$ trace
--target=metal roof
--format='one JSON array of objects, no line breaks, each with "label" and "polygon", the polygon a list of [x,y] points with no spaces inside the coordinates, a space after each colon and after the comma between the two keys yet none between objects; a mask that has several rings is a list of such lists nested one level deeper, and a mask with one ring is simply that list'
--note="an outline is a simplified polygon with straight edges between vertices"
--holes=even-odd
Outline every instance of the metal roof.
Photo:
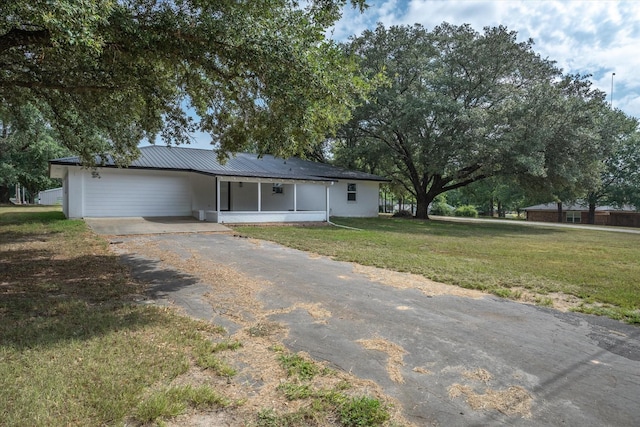
[{"label": "metal roof", "polygon": [[[327,164],[309,161],[294,157],[286,159],[278,158],[267,154],[259,158],[257,154],[239,153],[231,156],[225,164],[219,164],[216,152],[212,150],[164,146],[148,146],[140,148],[140,157],[132,162],[129,168],[191,171],[220,176],[230,176],[264,178],[315,180],[362,180],[384,182],[390,180],[372,174],[344,169]],[[49,164],[60,165],[81,165],[79,157],[67,157],[51,160]],[[101,167],[116,167],[112,159],[108,159]]]}]

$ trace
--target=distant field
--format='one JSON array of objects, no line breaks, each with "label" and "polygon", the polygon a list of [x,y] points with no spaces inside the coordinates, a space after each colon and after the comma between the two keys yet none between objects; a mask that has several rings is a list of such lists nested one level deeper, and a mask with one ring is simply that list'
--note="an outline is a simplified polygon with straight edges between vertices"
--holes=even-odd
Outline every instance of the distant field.
[{"label": "distant field", "polygon": [[500,223],[465,223],[442,221],[426,221],[388,218],[365,219],[337,218],[335,223],[362,229],[360,231],[334,227],[256,226],[234,227],[246,236],[274,241],[295,248],[333,257],[340,260],[422,275],[435,281],[488,291],[500,296],[522,299],[524,294],[535,295],[533,301],[542,305],[553,305],[553,293],[572,295],[581,299],[573,310],[605,315],[633,323],[640,323],[640,235],[601,231],[525,226]]}]

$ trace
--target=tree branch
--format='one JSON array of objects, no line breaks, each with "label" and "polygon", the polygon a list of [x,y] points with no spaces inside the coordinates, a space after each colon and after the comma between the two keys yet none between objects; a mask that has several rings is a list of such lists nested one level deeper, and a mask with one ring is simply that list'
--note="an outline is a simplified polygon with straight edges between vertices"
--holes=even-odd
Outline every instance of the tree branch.
[{"label": "tree branch", "polygon": [[116,87],[110,86],[84,85],[67,85],[55,83],[19,81],[0,81],[0,87],[14,86],[26,88],[31,88],[46,89],[59,90],[63,92],[83,92],[106,91],[111,91],[117,88]]}]

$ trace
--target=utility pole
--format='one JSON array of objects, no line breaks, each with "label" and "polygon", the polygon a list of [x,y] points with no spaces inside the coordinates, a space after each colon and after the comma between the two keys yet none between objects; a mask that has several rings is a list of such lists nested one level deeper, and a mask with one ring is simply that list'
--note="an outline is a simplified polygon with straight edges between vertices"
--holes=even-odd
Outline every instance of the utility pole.
[{"label": "utility pole", "polygon": [[610,108],[613,109],[613,93],[614,87],[613,85],[614,77],[616,74],[617,73],[613,72],[611,78],[611,95]]}]

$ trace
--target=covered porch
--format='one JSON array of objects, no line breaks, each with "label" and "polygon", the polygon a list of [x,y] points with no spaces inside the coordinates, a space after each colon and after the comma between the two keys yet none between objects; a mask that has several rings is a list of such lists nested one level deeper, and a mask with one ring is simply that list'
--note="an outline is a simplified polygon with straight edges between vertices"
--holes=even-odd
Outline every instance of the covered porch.
[{"label": "covered porch", "polygon": [[213,178],[215,187],[215,210],[209,207],[194,209],[193,216],[202,221],[233,224],[242,223],[301,222],[321,222],[329,220],[330,213],[329,190],[335,181],[327,180],[319,180],[264,178],[241,176],[217,176]]}]

